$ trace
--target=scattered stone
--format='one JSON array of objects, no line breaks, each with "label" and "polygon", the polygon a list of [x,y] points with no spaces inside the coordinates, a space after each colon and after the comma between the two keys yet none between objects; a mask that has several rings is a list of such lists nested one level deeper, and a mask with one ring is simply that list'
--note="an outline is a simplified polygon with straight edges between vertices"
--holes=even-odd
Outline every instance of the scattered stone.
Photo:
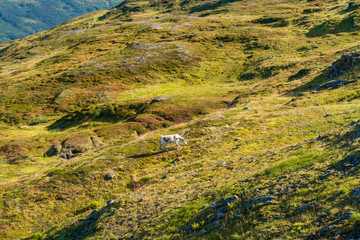
[{"label": "scattered stone", "polygon": [[322,180],[326,178],[332,174],[333,174],[333,171],[329,169],[330,170],[326,170],[323,175],[318,176],[318,179]]},{"label": "scattered stone", "polygon": [[225,45],[224,44],[220,44],[219,47],[225,47]]},{"label": "scattered stone", "polygon": [[115,173],[111,172],[112,173],[107,173],[104,177],[105,180],[111,180],[115,177]]},{"label": "scattered stone", "polygon": [[239,138],[235,138],[234,141],[239,141],[241,139]]},{"label": "scattered stone", "polygon": [[277,179],[279,180],[281,180],[288,177],[285,175],[282,176],[281,176]]},{"label": "scattered stone", "polygon": [[255,179],[255,177],[250,177],[244,180],[239,180],[239,182],[249,182]]},{"label": "scattered stone", "polygon": [[167,179],[167,175],[165,175],[161,178],[163,179]]},{"label": "scattered stone", "polygon": [[340,216],[340,220],[344,220],[348,219],[352,216],[353,212],[351,211],[349,212],[348,212]]},{"label": "scattered stone", "polygon": [[329,89],[336,89],[351,83],[355,82],[355,80],[350,81],[342,80],[334,80],[336,81],[331,81],[326,83],[322,85],[318,85],[316,86],[316,90]]},{"label": "scattered stone", "polygon": [[352,142],[350,141],[347,142],[341,146],[341,148],[346,147],[350,147]]},{"label": "scattered stone", "polygon": [[243,108],[243,110],[251,110],[251,108],[250,107],[247,107]]},{"label": "scattered stone", "polygon": [[360,187],[355,189],[351,192],[352,194],[353,195],[360,197]]},{"label": "scattered stone", "polygon": [[115,210],[111,212],[110,215],[111,216],[112,216],[118,211]]},{"label": "scattered stone", "polygon": [[360,137],[360,135],[358,135],[354,137],[353,140],[359,139]]},{"label": "scattered stone", "polygon": [[238,200],[238,196],[237,195],[233,195],[233,197],[230,197],[225,199],[210,207],[212,209],[218,209],[223,207],[227,207],[228,202],[229,203],[232,203]]},{"label": "scattered stone", "polygon": [[327,215],[323,214],[320,214],[319,217],[314,220],[312,224],[313,225],[316,223],[321,221],[321,219],[322,219]]},{"label": "scattered stone", "polygon": [[261,61],[269,60],[270,59],[274,59],[276,57],[274,56],[271,56],[261,59]]},{"label": "scattered stone", "polygon": [[264,196],[262,197],[254,199],[251,203],[250,203],[245,206],[246,208],[250,208],[254,205],[256,205],[260,203],[268,204],[272,204],[272,200],[273,200],[276,198],[272,196]]},{"label": "scattered stone", "polygon": [[329,229],[326,227],[324,227],[320,229],[319,232],[320,236],[327,236],[329,233]]},{"label": "scattered stone", "polygon": [[303,205],[303,206],[296,209],[295,212],[303,212],[309,209],[309,207],[311,207],[315,206],[315,204],[313,201],[312,203]]},{"label": "scattered stone", "polygon": [[220,220],[217,220],[217,221],[210,223],[208,226],[211,228],[219,226],[220,222]]},{"label": "scattered stone", "polygon": [[337,168],[335,169],[342,171],[348,171],[353,168],[359,165],[360,163],[360,156],[355,155],[351,154],[349,155],[348,155],[345,159],[340,162],[342,163],[334,167]]},{"label": "scattered stone", "polygon": [[320,140],[327,138],[327,136],[321,135],[320,135],[315,139],[319,141]]}]

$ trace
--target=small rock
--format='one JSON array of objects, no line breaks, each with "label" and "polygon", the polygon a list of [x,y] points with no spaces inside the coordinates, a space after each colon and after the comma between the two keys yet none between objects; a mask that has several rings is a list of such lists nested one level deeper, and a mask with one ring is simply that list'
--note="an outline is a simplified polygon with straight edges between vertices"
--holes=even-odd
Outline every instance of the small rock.
[{"label": "small rock", "polygon": [[352,216],[353,212],[351,211],[349,212],[348,212],[340,216],[340,220],[344,220],[348,219]]},{"label": "small rock", "polygon": [[177,158],[170,163],[172,164],[177,164],[180,160],[181,159]]},{"label": "small rock", "polygon": [[98,147],[102,147],[103,146],[103,142],[101,141],[99,137],[95,136],[93,136],[90,138],[94,145],[94,146],[98,148]]},{"label": "small rock", "polygon": [[320,229],[319,232],[320,236],[325,236],[329,234],[329,229],[326,227],[324,227]]},{"label": "small rock", "polygon": [[115,177],[115,173],[111,172],[112,173],[107,173],[104,177],[105,180],[111,180]]},{"label": "small rock", "polygon": [[152,104],[158,102],[164,101],[170,99],[167,97],[162,97],[160,96],[152,100],[150,104]]},{"label": "small rock", "polygon": [[245,182],[249,182],[255,179],[255,177],[250,177],[246,179]]},{"label": "small rock", "polygon": [[225,47],[225,45],[224,44],[220,44],[219,47]]},{"label": "small rock", "polygon": [[320,220],[326,216],[325,214],[320,214],[319,217],[314,220],[312,224],[314,225],[315,223],[320,222]]},{"label": "small rock", "polygon": [[318,90],[325,89],[336,89],[346,85],[350,83],[352,83],[356,81],[354,80],[350,81],[342,80],[334,80],[336,81],[331,81],[324,84],[319,87],[320,89]]},{"label": "small rock", "polygon": [[314,206],[315,205],[314,201],[313,203],[303,205],[303,206],[296,209],[295,212],[303,212],[307,210],[309,209],[307,208]]},{"label": "small rock", "polygon": [[109,206],[115,203],[115,200],[111,199],[107,201],[107,206]]},{"label": "small rock", "polygon": [[161,178],[163,179],[167,179],[167,175],[165,175]]},{"label": "small rock", "polygon": [[110,215],[111,216],[113,216],[117,211],[115,211],[115,210],[111,212]]},{"label": "small rock", "polygon": [[351,195],[359,196],[360,198],[360,187],[355,189],[351,192],[353,194]]},{"label": "small rock", "polygon": [[216,220],[218,221],[213,222],[208,225],[210,228],[219,226],[220,222],[220,220]]},{"label": "small rock", "polygon": [[251,110],[251,108],[250,107],[247,107],[243,108],[243,110]]},{"label": "small rock", "polygon": [[348,147],[350,147],[352,142],[350,141],[347,142],[341,146],[341,148]]},{"label": "small rock", "polygon": [[353,121],[348,125],[352,126],[357,124],[358,123],[360,122],[358,121]]},{"label": "small rock", "polygon": [[332,174],[334,172],[331,170],[326,170],[323,175],[321,175],[317,178],[321,180],[322,180],[326,178]]},{"label": "small rock", "polygon": [[319,135],[316,139],[317,140],[321,140],[327,137],[323,135]]},{"label": "small rock", "polygon": [[277,179],[279,180],[281,180],[288,177],[285,175],[282,176],[281,176]]}]

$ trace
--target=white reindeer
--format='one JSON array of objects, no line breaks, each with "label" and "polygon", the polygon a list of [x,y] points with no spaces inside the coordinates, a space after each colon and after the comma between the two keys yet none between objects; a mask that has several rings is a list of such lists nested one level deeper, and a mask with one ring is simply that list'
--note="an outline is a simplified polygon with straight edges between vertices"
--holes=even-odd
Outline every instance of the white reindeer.
[{"label": "white reindeer", "polygon": [[187,143],[184,138],[177,134],[173,134],[175,135],[164,135],[166,136],[161,135],[161,141],[159,149],[159,153],[161,150],[161,146],[164,145],[164,149],[165,148],[167,152],[169,150],[166,148],[166,144],[170,142],[175,142],[176,146],[176,149],[178,149],[178,142],[183,142],[181,143],[187,144]]}]

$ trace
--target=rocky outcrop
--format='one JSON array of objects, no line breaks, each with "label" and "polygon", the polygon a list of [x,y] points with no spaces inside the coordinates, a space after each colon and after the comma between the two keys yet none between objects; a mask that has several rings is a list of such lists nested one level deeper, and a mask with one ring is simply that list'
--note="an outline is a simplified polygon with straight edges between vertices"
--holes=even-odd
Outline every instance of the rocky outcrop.
[{"label": "rocky outcrop", "polygon": [[103,143],[99,137],[95,136],[91,136],[82,134],[78,134],[70,137],[61,142],[57,140],[52,140],[52,145],[49,150],[44,154],[49,157],[55,156],[66,159],[70,159],[75,157],[82,153],[86,152],[86,151],[102,147]]},{"label": "rocky outcrop", "polygon": [[332,64],[330,72],[328,76],[331,79],[333,79],[341,75],[342,75],[356,66],[360,64],[360,54],[356,53],[351,53],[353,54],[345,55],[344,55],[339,59]]}]

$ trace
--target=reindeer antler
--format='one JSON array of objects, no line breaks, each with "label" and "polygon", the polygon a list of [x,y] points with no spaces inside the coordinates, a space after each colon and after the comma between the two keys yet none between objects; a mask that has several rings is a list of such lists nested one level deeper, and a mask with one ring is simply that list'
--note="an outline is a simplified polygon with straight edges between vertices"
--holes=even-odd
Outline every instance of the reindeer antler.
[{"label": "reindeer antler", "polygon": [[185,129],[178,135],[185,136],[186,136],[186,134],[191,130],[187,129]]}]

